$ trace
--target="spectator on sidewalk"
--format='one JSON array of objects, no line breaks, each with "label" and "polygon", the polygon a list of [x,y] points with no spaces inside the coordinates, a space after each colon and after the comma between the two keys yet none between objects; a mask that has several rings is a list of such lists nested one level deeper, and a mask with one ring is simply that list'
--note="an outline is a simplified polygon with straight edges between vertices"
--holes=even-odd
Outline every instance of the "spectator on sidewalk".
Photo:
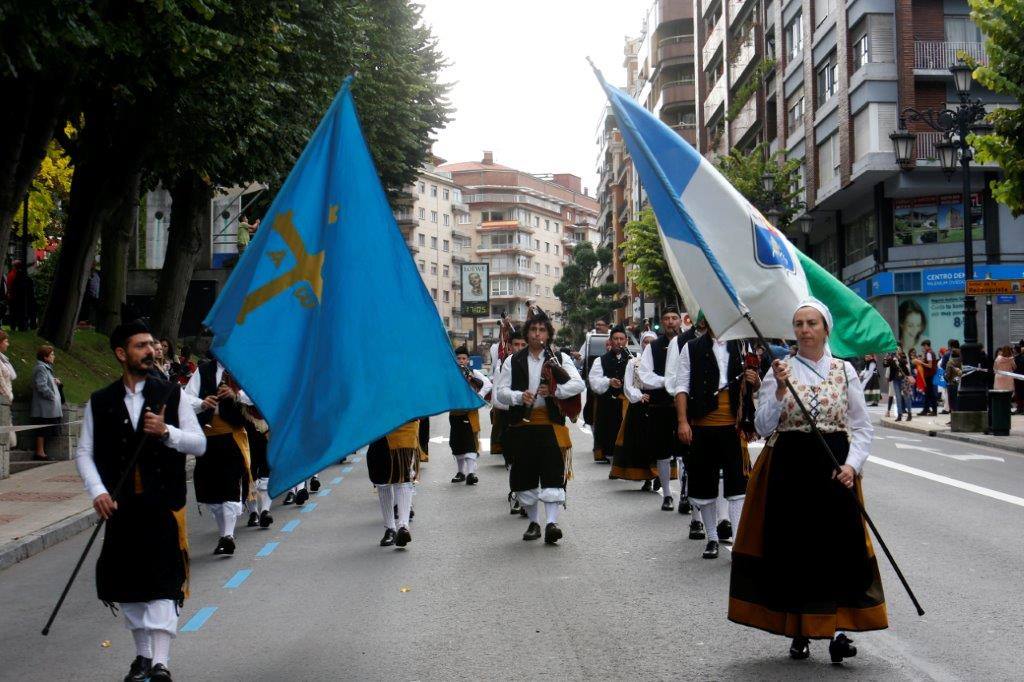
[{"label": "spectator on sidewalk", "polygon": [[[993,368],[994,372],[1004,371],[1009,372],[1014,372],[1015,368],[1015,362],[1013,356],[1012,348],[1008,345],[1000,348],[995,359]],[[999,374],[995,374],[993,390],[1008,391],[1014,390],[1014,378]]]},{"label": "spectator on sidewalk", "polygon": [[[6,354],[10,344],[9,335],[4,331],[0,330],[0,404],[5,405],[9,408],[13,401],[13,382],[17,377],[16,372]],[[14,446],[14,434],[5,432],[0,435],[0,443],[5,443]],[[9,416],[3,426],[11,426]]]},{"label": "spectator on sidewalk", "polygon": [[937,405],[937,397],[935,389],[934,381],[937,368],[937,358],[935,353],[933,352],[930,340],[925,339],[922,343],[922,350],[920,358],[920,364],[921,374],[924,381],[924,406],[922,411],[919,416],[931,414],[933,416],[937,415],[938,410]]},{"label": "spectator on sidewalk", "polygon": [[889,384],[890,399],[889,410],[895,404],[897,417],[896,421],[902,421],[904,413],[907,417],[907,422],[912,420],[912,407],[911,403],[912,395],[912,381],[911,372],[906,355],[902,347],[898,346],[896,353],[891,355],[886,359],[887,377]]},{"label": "spectator on sidewalk", "polygon": [[[1016,414],[1020,415],[1024,414],[1024,380],[1014,379],[1015,390]],[[1018,344],[1015,348],[1016,352],[1014,360],[1015,362],[1015,373],[1024,375],[1024,345]]]},{"label": "spectator on sidewalk", "polygon": [[947,362],[944,370],[949,400],[949,408],[950,412],[956,411],[958,406],[958,397],[959,383],[963,372],[960,351],[959,347],[951,349],[951,357]]},{"label": "spectator on sidewalk", "polygon": [[864,357],[864,366],[860,373],[860,379],[864,389],[864,394],[865,402],[870,406],[877,406],[881,398],[879,383],[878,369],[875,355],[870,354]]},{"label": "spectator on sidewalk", "polygon": [[30,416],[33,423],[47,426],[36,430],[36,446],[35,459],[45,461],[50,459],[45,452],[45,438],[59,436],[59,425],[62,419],[61,381],[54,376],[53,366],[55,359],[55,352],[53,346],[43,345],[37,349],[37,360],[32,379],[32,398]]}]

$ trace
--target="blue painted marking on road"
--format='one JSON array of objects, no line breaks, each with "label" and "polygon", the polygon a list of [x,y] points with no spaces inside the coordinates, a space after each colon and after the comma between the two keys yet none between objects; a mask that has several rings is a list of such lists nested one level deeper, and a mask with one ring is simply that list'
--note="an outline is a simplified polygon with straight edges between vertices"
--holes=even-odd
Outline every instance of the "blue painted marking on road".
[{"label": "blue painted marking on road", "polygon": [[338,485],[343,479],[344,478],[339,476],[333,479],[332,478],[331,484],[334,485]]},{"label": "blue painted marking on road", "polygon": [[180,632],[194,632],[199,630],[216,611],[218,607],[204,607],[197,612],[193,616],[180,630]]},{"label": "blue painted marking on road", "polygon": [[256,555],[256,557],[265,557],[271,554],[275,550],[279,543],[277,542],[268,542]]},{"label": "blue painted marking on road", "polygon": [[319,491],[317,495],[320,497],[326,496],[330,494],[332,490],[332,488],[324,488]]},{"label": "blue painted marking on road", "polygon": [[294,519],[285,524],[282,528],[282,532],[290,533],[302,522],[298,519]]},{"label": "blue painted marking on road", "polygon": [[313,502],[307,502],[303,507],[299,513],[309,513],[313,511],[317,507],[317,503]]},{"label": "blue painted marking on road", "polygon": [[234,589],[239,587],[253,572],[251,569],[241,569],[223,586],[228,589]]},{"label": "blue painted marking on road", "polygon": [[342,473],[346,474],[350,473],[353,469],[353,467],[351,466],[346,466],[342,468]]}]

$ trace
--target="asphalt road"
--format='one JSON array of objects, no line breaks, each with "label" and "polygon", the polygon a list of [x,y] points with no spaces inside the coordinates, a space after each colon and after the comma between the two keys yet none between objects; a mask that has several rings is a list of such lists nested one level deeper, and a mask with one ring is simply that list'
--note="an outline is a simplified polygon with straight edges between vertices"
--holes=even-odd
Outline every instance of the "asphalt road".
[{"label": "asphalt road", "polygon": [[[476,488],[448,483],[455,468],[445,442],[434,442],[416,494],[412,544],[405,551],[377,546],[384,527],[363,460],[322,473],[325,489],[304,508],[278,507],[271,530],[239,528],[234,557],[212,557],[217,535],[212,519],[191,512],[192,594],[182,611],[181,632],[173,645],[170,669],[177,680],[623,678],[690,679],[1022,679],[1018,653],[1024,625],[1024,541],[1024,456],[881,429],[864,481],[868,508],[928,613],[919,619],[885,559],[880,557],[891,621],[888,631],[853,635],[861,653],[838,670],[829,666],[825,643],[812,643],[812,659],[798,663],[787,657],[788,640],[729,623],[725,618],[730,560],[727,549],[716,562],[701,559],[702,542],[686,540],[687,517],[660,511],[660,496],[638,491],[636,484],[607,480],[607,467],[592,463],[589,435],[573,427],[576,478],[560,523],[566,535],[558,547],[520,541],[526,522],[507,513],[507,478],[499,457],[484,455]],[[120,680],[135,652],[130,635],[95,598],[91,556],[49,638],[38,633],[88,535],[84,533],[0,573],[0,678],[12,680]],[[447,434],[446,418],[434,419],[434,440]],[[807,537],[806,552],[815,552],[815,538]]]}]

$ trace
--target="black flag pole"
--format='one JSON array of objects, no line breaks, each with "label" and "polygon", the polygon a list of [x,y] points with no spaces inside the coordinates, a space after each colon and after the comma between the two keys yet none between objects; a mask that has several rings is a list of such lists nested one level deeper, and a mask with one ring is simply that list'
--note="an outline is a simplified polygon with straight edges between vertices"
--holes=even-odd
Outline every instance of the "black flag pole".
[{"label": "black flag pole", "polygon": [[[47,636],[86,558],[105,523],[106,519],[100,518],[78,560],[44,627],[41,632],[42,636]],[[149,434],[144,433],[135,450],[128,466],[122,474],[111,494],[112,499],[116,502],[130,474],[135,468],[137,461],[149,439]],[[160,412],[164,409],[174,389],[179,387],[175,384],[164,400]]]}]

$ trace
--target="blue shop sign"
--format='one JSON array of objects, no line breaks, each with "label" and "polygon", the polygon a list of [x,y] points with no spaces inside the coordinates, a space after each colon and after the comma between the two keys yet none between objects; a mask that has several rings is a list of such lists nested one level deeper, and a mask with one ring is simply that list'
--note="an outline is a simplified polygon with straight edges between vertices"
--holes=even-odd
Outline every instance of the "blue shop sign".
[{"label": "blue shop sign", "polygon": [[868,296],[870,298],[886,295],[890,295],[894,293],[894,276],[892,272],[883,272],[873,276],[870,280]]},{"label": "blue shop sign", "polygon": [[1017,295],[1009,294],[1000,294],[996,296],[996,303],[1003,304],[1017,304]]},{"label": "blue shop sign", "polygon": [[869,294],[869,290],[870,278],[864,279],[849,285],[849,288],[856,293],[863,299],[867,299]]},{"label": "blue shop sign", "polygon": [[[964,287],[964,267],[949,267],[947,268],[930,268],[922,270],[922,292],[927,293],[953,291],[962,291]],[[1019,279],[1024,278],[1024,265],[1018,264],[995,264],[975,266],[974,279]]]}]

